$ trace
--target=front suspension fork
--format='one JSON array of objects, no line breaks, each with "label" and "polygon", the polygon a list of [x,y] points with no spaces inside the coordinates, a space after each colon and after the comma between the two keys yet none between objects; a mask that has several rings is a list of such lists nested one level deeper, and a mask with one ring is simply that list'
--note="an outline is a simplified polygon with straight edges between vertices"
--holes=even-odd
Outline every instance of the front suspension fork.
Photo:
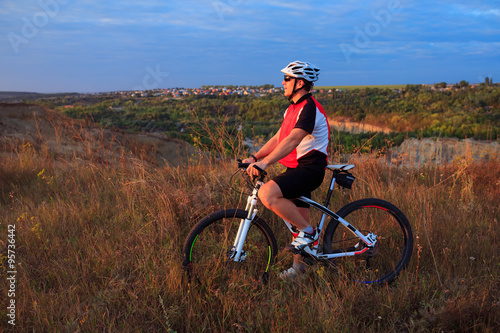
[{"label": "front suspension fork", "polygon": [[256,209],[257,203],[257,194],[259,189],[263,182],[258,182],[257,186],[253,190],[252,194],[248,197],[246,206],[245,210],[247,213],[247,217],[241,220],[237,234],[231,252],[231,259],[238,262],[244,260],[245,254],[243,250],[243,246],[250,227],[253,220],[257,214],[258,210]]}]

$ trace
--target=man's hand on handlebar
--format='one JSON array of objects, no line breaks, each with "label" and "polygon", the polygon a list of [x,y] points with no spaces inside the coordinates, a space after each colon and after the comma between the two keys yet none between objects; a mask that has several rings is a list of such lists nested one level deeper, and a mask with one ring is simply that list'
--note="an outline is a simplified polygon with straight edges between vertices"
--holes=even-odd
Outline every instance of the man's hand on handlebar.
[{"label": "man's hand on handlebar", "polygon": [[248,157],[250,158],[247,158],[242,161],[241,162],[241,163],[250,164],[255,163],[255,161],[252,157]]},{"label": "man's hand on handlebar", "polygon": [[248,168],[246,170],[247,174],[251,176],[252,177],[256,177],[263,173],[265,174],[264,170],[268,167],[267,163],[263,162],[264,161],[253,162],[253,159],[247,159],[245,160],[250,160],[252,161]]},{"label": "man's hand on handlebar", "polygon": [[262,161],[258,162],[255,162],[253,158],[248,158],[242,161],[238,160],[239,162],[239,166],[246,169],[246,173],[254,179],[262,174],[263,176],[267,175],[267,172],[263,171],[267,168],[268,165]]}]

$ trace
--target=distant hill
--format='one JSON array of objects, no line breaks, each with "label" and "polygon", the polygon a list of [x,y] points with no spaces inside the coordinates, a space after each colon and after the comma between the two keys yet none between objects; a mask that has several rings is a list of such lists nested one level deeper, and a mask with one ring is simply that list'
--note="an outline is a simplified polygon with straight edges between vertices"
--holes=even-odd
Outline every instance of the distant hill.
[{"label": "distant hill", "polygon": [[73,96],[78,94],[73,92],[71,93],[48,93],[24,92],[4,91],[0,91],[0,101],[11,102],[16,102],[24,100],[28,101],[29,100],[35,100],[41,98],[59,97],[68,96]]},{"label": "distant hill", "polygon": [[71,119],[57,112],[33,104],[23,103],[0,103],[0,161],[10,154],[9,150],[13,147],[23,147],[27,145],[37,150],[43,149],[52,156],[58,156],[62,158],[76,158],[112,162],[110,160],[119,161],[123,154],[131,154],[154,165],[167,165],[176,166],[188,164],[189,159],[200,156],[205,156],[198,149],[183,141],[171,138],[161,133],[129,133],[101,128],[88,121]]},{"label": "distant hill", "polygon": [[349,90],[362,89],[369,88],[390,89],[392,90],[397,89],[402,89],[406,87],[406,84],[395,84],[393,85],[351,85],[329,86],[315,86],[316,91],[317,90],[328,90],[332,89],[333,90],[337,89],[342,90]]},{"label": "distant hill", "polygon": [[16,97],[20,97],[34,95],[40,95],[39,93],[31,92],[22,92],[4,91],[0,91],[0,99],[7,98]]}]

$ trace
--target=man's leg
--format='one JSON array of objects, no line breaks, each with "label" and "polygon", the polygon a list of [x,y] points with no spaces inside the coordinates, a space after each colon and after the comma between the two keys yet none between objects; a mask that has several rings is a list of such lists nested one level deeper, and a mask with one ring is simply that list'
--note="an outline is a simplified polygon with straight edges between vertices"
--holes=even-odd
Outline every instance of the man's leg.
[{"label": "man's leg", "polygon": [[299,209],[291,200],[284,198],[280,188],[274,180],[270,180],[259,189],[259,198],[264,205],[285,220],[289,222],[300,230],[306,229],[311,226],[308,217],[309,210],[306,208]]},{"label": "man's leg", "polygon": [[299,212],[310,225],[309,212],[309,208],[303,207],[297,207]]},{"label": "man's leg", "polygon": [[[302,207],[298,207],[290,200],[283,197],[280,187],[275,182],[271,180],[261,187],[259,191],[259,197],[261,201],[266,207],[274,212],[282,218],[289,222],[301,230],[311,227],[309,220],[309,208]],[[283,278],[287,278],[289,276],[300,275],[306,272],[306,265],[303,260],[303,256],[299,253],[295,253],[293,256],[292,274],[289,269],[283,272],[279,275]]]}]

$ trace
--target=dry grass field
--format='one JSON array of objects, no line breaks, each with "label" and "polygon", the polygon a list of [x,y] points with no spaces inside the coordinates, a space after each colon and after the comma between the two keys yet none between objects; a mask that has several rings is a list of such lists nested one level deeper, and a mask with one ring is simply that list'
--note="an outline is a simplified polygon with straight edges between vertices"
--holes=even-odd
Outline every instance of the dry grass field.
[{"label": "dry grass field", "polygon": [[[181,264],[182,245],[190,229],[200,218],[216,209],[242,206],[239,195],[230,191],[230,175],[236,170],[232,159],[208,159],[186,150],[181,163],[159,163],[155,141],[144,149],[133,149],[134,137],[125,145],[118,136],[76,121],[50,114],[34,117],[28,113],[19,119],[35,129],[27,138],[0,131],[0,279],[0,330],[47,332],[138,332],[142,331],[187,332],[290,332],[306,330],[318,332],[497,332],[500,328],[500,247],[498,235],[500,213],[500,163],[496,161],[475,161],[466,158],[444,165],[425,165],[417,169],[402,165],[389,167],[374,157],[354,158],[356,180],[351,191],[338,189],[333,200],[334,210],[355,199],[376,197],[391,201],[406,214],[413,229],[415,240],[413,257],[407,270],[390,286],[370,287],[355,285],[327,275],[320,265],[313,266],[302,279],[292,282],[279,280],[274,269],[268,284],[231,287],[223,293],[188,283]],[[267,212],[262,213],[276,234],[279,246],[283,247],[291,241],[280,221]],[[13,267],[15,271],[15,284],[8,281]],[[13,299],[16,310],[7,309]],[[326,189],[322,187],[316,195],[321,196]]]}]

